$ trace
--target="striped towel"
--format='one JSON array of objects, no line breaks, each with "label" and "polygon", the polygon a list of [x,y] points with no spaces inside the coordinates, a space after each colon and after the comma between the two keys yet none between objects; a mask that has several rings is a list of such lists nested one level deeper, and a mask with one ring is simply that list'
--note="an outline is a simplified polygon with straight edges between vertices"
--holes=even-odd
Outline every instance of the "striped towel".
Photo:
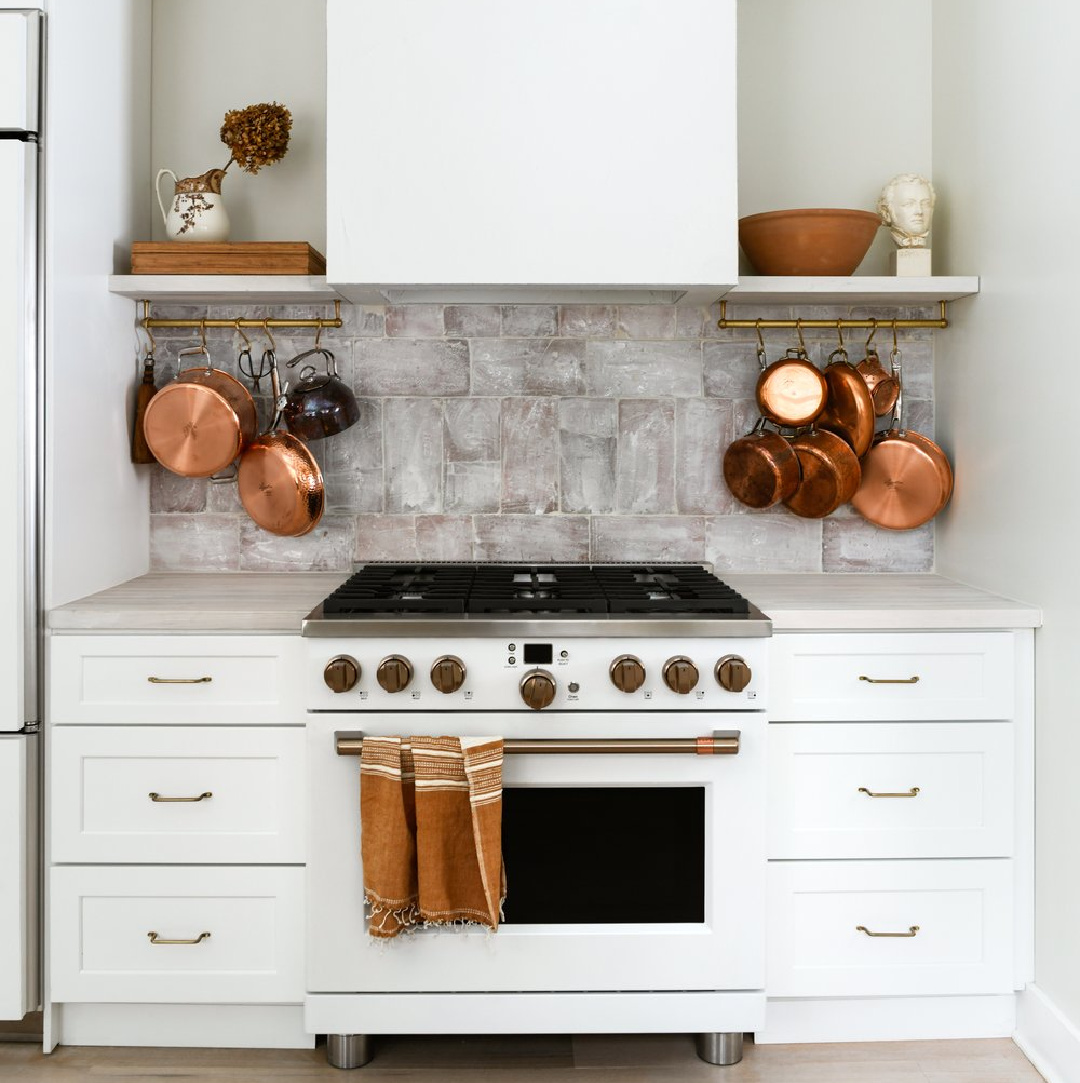
[{"label": "striped towel", "polygon": [[361,852],[370,936],[389,939],[420,924],[476,924],[497,930],[506,891],[501,849],[502,739],[489,737],[364,737],[361,758]]}]

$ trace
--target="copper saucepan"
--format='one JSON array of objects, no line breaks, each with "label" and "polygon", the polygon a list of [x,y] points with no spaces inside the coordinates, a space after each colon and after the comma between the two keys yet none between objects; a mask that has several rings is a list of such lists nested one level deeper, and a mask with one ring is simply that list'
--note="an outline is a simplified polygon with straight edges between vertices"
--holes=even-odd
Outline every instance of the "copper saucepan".
[{"label": "copper saucepan", "polygon": [[179,371],[174,381],[157,392],[147,406],[144,418],[144,431],[147,444],[159,462],[172,472],[189,477],[208,477],[226,468],[245,448],[257,433],[257,416],[254,401],[245,387],[228,373],[214,367],[205,345],[180,350],[178,361],[186,355],[201,354],[206,360],[205,366]]},{"label": "copper saucepan", "polygon": [[239,495],[244,508],[257,525],[271,533],[284,536],[299,536],[309,533],[318,524],[324,511],[325,491],[320,468],[306,445],[296,437],[277,428],[286,400],[280,389],[276,361],[271,360],[270,374],[275,402],[275,413],[268,431],[253,441],[241,457],[238,473]]},{"label": "copper saucepan", "polygon": [[875,421],[875,409],[868,387],[862,376],[850,362],[842,342],[831,354],[823,375],[828,389],[828,395],[825,407],[815,422],[816,426],[838,435],[849,444],[857,457],[861,458],[869,448],[874,435]]},{"label": "copper saucepan", "polygon": [[749,434],[734,441],[726,450],[723,461],[724,478],[730,491],[742,504],[757,509],[770,508],[793,494],[800,481],[799,461],[787,440],[780,433],[767,430],[765,418],[759,418]]},{"label": "copper saucepan", "polygon": [[[935,442],[924,436],[904,429],[902,419],[902,394],[899,394],[891,428],[877,437],[873,446],[864,458],[862,483],[850,502],[856,511],[870,522],[887,529],[896,530],[914,529],[933,518],[947,503],[953,491],[953,472],[945,454]],[[894,356],[894,369],[898,372],[898,352]]]},{"label": "copper saucepan", "polygon": [[816,418],[825,405],[828,390],[824,378],[808,358],[802,336],[801,325],[797,323],[800,346],[787,349],[785,357],[767,365],[759,321],[757,354],[760,370],[756,387],[756,398],[760,414],[775,424],[798,427],[808,424]]},{"label": "copper saucepan", "polygon": [[[872,398],[875,416],[884,417],[894,410],[900,387],[899,377],[894,373],[888,372],[882,365],[873,341],[877,328],[877,320],[875,319],[865,345],[865,358],[856,367],[864,380]],[[897,353],[895,320],[892,327],[893,339],[893,354]]]},{"label": "copper saucepan", "polygon": [[798,459],[801,471],[801,481],[792,495],[783,502],[796,515],[807,518],[823,518],[851,499],[859,486],[861,474],[860,463],[848,443],[834,433],[821,429],[800,434],[791,440],[791,445]]}]

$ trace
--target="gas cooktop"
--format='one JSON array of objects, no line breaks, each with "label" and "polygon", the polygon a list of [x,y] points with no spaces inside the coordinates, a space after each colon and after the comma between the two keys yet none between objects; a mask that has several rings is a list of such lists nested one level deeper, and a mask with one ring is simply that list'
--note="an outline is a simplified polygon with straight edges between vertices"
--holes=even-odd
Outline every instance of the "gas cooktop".
[{"label": "gas cooktop", "polygon": [[[460,634],[504,633],[511,626],[566,624],[563,634],[587,634],[591,625],[597,634],[641,634],[646,624],[650,633],[668,634],[769,635],[772,625],[758,609],[701,565],[684,563],[630,564],[424,563],[377,562],[364,564],[307,617],[302,633],[309,636],[338,636],[374,634],[372,628],[387,632],[389,621],[416,634],[454,629]],[[690,621],[695,627],[673,627]]]}]

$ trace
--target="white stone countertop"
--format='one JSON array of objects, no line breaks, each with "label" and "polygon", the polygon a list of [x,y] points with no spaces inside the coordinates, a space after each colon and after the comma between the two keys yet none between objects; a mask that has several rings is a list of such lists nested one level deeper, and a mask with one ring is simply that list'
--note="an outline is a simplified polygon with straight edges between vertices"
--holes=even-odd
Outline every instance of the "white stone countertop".
[{"label": "white stone countertop", "polygon": [[[236,633],[281,634],[299,633],[301,619],[347,577],[341,572],[294,573],[155,573],[141,576],[120,585],[50,611],[47,626],[53,633]],[[982,591],[938,575],[770,574],[721,573],[721,577],[771,617],[775,631],[814,630],[883,630],[986,629],[1038,627],[1043,619],[1039,608]]]}]

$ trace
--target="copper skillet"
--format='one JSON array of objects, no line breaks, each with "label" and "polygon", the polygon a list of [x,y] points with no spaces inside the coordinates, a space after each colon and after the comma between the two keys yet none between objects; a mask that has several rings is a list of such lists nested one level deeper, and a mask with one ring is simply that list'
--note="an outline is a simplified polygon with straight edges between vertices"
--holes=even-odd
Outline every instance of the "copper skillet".
[{"label": "copper skillet", "polygon": [[815,422],[817,426],[843,438],[851,447],[857,457],[861,458],[869,448],[874,435],[875,423],[875,409],[868,386],[863,377],[850,362],[841,336],[839,346],[830,356],[823,375],[828,389],[828,398],[824,409]]},{"label": "copper skillet", "polygon": [[766,419],[760,416],[750,433],[734,441],[726,450],[723,461],[724,476],[728,487],[737,500],[747,506],[758,509],[771,507],[792,495],[800,481],[799,461],[787,440],[780,433],[766,430]]},{"label": "copper skillet", "polygon": [[276,362],[270,350],[270,375],[275,407],[274,415],[267,432],[254,440],[241,457],[238,473],[238,488],[241,501],[249,516],[261,527],[271,533],[284,536],[302,536],[313,530],[322,517],[325,504],[325,490],[320,468],[310,451],[302,441],[277,427],[286,401],[280,385]]},{"label": "copper skillet", "polygon": [[257,434],[257,416],[254,401],[245,387],[228,373],[213,366],[204,338],[202,345],[179,351],[178,362],[186,355],[201,354],[206,365],[178,372],[176,379],[156,393],[147,405],[144,417],[144,432],[147,445],[160,463],[174,473],[189,477],[210,477],[230,465]]},{"label": "copper skillet", "polygon": [[[870,522],[887,529],[896,530],[913,529],[928,521],[944,508],[952,494],[954,481],[951,466],[941,448],[926,436],[903,429],[902,391],[897,397],[891,428],[877,437],[873,446],[864,458],[862,481],[851,502],[856,511]],[[899,351],[893,351],[893,370],[899,380]]]},{"label": "copper skillet", "polygon": [[825,406],[828,390],[825,380],[816,367],[809,361],[802,336],[801,321],[796,324],[800,345],[796,348],[789,348],[783,358],[767,365],[764,344],[759,320],[757,324],[758,345],[757,354],[760,370],[756,386],[756,400],[761,415],[776,424],[796,427],[805,425],[814,420]]}]

